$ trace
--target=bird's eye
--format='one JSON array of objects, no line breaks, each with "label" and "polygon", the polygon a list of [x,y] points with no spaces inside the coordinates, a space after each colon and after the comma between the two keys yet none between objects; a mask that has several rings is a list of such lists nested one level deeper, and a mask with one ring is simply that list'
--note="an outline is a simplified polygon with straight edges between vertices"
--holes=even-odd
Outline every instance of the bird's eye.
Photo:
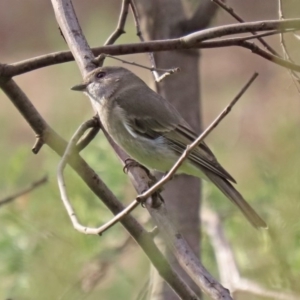
[{"label": "bird's eye", "polygon": [[96,78],[100,79],[104,77],[105,77],[106,73],[102,71],[101,71],[96,74]]}]

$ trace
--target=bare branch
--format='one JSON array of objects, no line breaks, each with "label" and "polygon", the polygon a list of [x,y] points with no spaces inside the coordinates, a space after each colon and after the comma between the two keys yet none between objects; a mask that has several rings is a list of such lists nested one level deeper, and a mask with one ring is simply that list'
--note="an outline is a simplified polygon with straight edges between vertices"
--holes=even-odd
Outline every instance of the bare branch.
[{"label": "bare branch", "polygon": [[[124,29],[128,13],[129,6],[131,1],[129,0],[123,0],[118,22],[117,27],[115,30],[107,40],[104,44],[104,46],[114,44],[117,39],[123,34],[125,33],[125,30]],[[93,62],[97,64],[98,66],[102,66],[106,57],[101,53],[98,58],[93,60]]]},{"label": "bare branch", "polygon": [[235,24],[223,26],[216,27],[204,30],[187,35],[179,40],[187,45],[192,46],[201,42],[205,40],[216,38],[228,35],[240,33],[245,33],[255,31],[260,31],[277,30],[279,31],[285,29],[299,29],[300,23],[300,19],[291,19],[287,20],[283,20],[279,21],[277,20],[263,21],[259,21],[239,24]]},{"label": "bare branch", "polygon": [[44,184],[48,181],[48,177],[46,176],[45,176],[40,179],[31,183],[30,186],[16,193],[5,198],[0,200],[0,206],[7,204],[11,202],[17,198],[26,194],[32,191],[38,187]]},{"label": "bare branch", "polygon": [[114,44],[114,43],[121,35],[125,33],[125,31],[124,29],[128,13],[129,6],[130,2],[130,0],[123,0],[121,10],[117,27],[105,43],[105,45],[109,45]]},{"label": "bare branch", "polygon": [[127,64],[137,66],[141,68],[149,70],[152,72],[164,72],[164,74],[156,79],[157,80],[161,81],[160,77],[164,76],[164,78],[172,74],[179,72],[180,70],[179,68],[165,69],[161,69],[154,67],[148,67],[144,65],[136,63],[136,62],[124,60],[108,54],[102,54],[93,60],[96,62],[99,60],[103,60],[102,59],[103,56],[112,58],[113,59],[120,61],[125,64]]},{"label": "bare branch", "polygon": [[[235,13],[232,7],[230,7],[220,0],[210,0],[212,1],[223,9],[228,13],[235,19],[239,22],[241,23],[245,23],[245,22],[240,16]],[[264,47],[273,54],[277,56],[280,56],[267,42],[260,37],[257,37],[257,38]],[[258,34],[254,31],[250,31],[253,35],[257,35]]]},{"label": "bare branch", "polygon": [[[289,69],[299,72],[300,70],[300,66],[287,61],[260,48],[256,45],[245,42],[239,42],[223,40],[222,42],[218,41],[207,41],[199,43],[186,43],[182,41],[186,38],[182,36],[182,38],[148,42],[117,45],[112,45],[101,47],[93,48],[93,52],[96,56],[102,53],[113,55],[121,55],[138,53],[166,51],[172,50],[193,49],[209,48],[233,46],[243,47],[249,49],[254,53],[272,62]],[[278,30],[278,32],[289,30],[295,30],[300,28],[300,19],[289,19],[291,20],[275,21],[253,22],[241,24],[223,26],[205,30],[202,30],[199,36],[199,39],[221,37],[225,35],[243,32],[266,30]],[[8,65],[6,64],[0,64],[0,77],[11,77],[44,67],[57,64],[73,61],[74,58],[70,51],[61,51],[29,59],[16,63]],[[240,26],[244,26],[242,32]],[[197,35],[199,33],[193,33]]]},{"label": "bare branch", "polygon": [[244,40],[240,38],[234,38],[230,39],[222,40],[222,42],[218,41],[205,41],[201,43],[201,48],[227,47],[230,46],[237,46],[245,48],[251,50],[251,52],[256,54],[264,58],[269,61],[274,63],[287,69],[297,71],[295,72],[300,72],[300,65],[295,64],[287,60],[281,58],[270,53],[270,52],[266,51],[259,47],[255,44]]}]

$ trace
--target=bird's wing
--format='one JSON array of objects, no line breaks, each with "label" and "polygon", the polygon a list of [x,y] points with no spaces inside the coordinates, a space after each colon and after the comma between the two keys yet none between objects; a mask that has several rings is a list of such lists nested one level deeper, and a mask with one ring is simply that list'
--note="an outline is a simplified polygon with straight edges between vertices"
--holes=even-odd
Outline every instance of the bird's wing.
[{"label": "bird's wing", "polygon": [[[212,152],[204,142],[202,142],[190,153],[189,158],[195,165],[201,168],[205,168],[206,170],[210,171],[223,178],[236,183],[233,177],[221,166]],[[198,137],[190,128],[180,124],[174,130],[167,133],[164,136],[168,141],[171,148],[176,152],[180,154],[185,150],[187,145],[192,143]]]},{"label": "bird's wing", "polygon": [[[122,101],[126,95],[123,94],[119,101],[117,100],[119,106],[126,111],[130,111],[131,115],[124,114],[128,127],[136,134],[138,134],[148,138],[155,139],[159,137],[164,137],[166,142],[173,151],[181,155],[186,148],[186,146],[194,141],[198,137],[184,120],[173,106],[159,95],[145,85],[143,89],[139,85],[139,89],[131,88],[126,98],[126,102]],[[192,152],[189,156],[190,161],[200,168],[204,168],[222,177],[235,183],[236,182],[228,172],[220,165],[212,152],[204,142],[202,142]],[[137,105],[136,102],[132,101],[133,98],[138,99],[143,102],[143,105]]]}]

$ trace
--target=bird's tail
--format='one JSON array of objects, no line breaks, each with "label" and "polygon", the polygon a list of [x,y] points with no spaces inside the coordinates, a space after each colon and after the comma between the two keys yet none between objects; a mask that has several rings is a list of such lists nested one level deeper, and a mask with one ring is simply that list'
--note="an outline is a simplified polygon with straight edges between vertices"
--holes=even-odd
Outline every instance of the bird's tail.
[{"label": "bird's tail", "polygon": [[206,176],[238,207],[247,219],[254,227],[259,228],[266,228],[268,227],[266,223],[264,221],[255,211],[245,200],[241,194],[236,190],[230,182],[217,175],[213,173],[208,171],[209,172],[205,172]]}]

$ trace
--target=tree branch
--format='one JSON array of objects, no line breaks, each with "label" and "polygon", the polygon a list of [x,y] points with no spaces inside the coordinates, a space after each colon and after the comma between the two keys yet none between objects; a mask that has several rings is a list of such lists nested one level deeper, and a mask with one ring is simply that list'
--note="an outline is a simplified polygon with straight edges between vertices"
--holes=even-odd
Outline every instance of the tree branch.
[{"label": "tree branch", "polygon": [[[219,6],[229,14],[240,23],[245,23],[245,22],[240,16],[235,13],[232,7],[230,7],[220,0],[210,0],[212,1],[217,5]],[[257,37],[257,38],[262,45],[270,52],[274,55],[279,56],[280,56],[277,52],[277,51],[272,48],[265,40],[260,37]],[[251,32],[254,36],[258,34],[254,31],[251,31]]]},{"label": "tree branch", "polygon": [[121,10],[117,27],[115,30],[107,40],[105,43],[105,45],[109,45],[114,44],[114,43],[121,35],[125,33],[125,31],[124,29],[128,13],[129,7],[131,1],[129,0],[123,0]]},{"label": "tree branch", "polygon": [[[140,53],[166,51],[173,50],[192,49],[213,48],[218,47],[237,46],[249,49],[254,53],[275,63],[289,69],[300,72],[300,66],[280,58],[250,43],[244,42],[224,41],[208,41],[197,43],[191,43],[191,35],[181,38],[138,43],[134,43],[118,45],[112,45],[101,47],[92,48],[94,54],[98,55],[102,53],[113,55],[122,55]],[[221,37],[225,35],[255,31],[260,31],[269,30],[278,30],[278,33],[285,30],[300,29],[300,19],[289,19],[291,20],[273,21],[268,21],[252,22],[241,24],[230,25],[203,30],[194,34],[199,40],[217,37]],[[12,64],[0,64],[0,77],[11,77],[23,74],[44,67],[63,63],[73,61],[74,57],[70,51],[62,51],[48,54],[26,60]],[[190,42],[184,42],[185,39],[190,40]],[[243,32],[240,26],[243,26]],[[255,47],[256,51],[252,51]]]}]

